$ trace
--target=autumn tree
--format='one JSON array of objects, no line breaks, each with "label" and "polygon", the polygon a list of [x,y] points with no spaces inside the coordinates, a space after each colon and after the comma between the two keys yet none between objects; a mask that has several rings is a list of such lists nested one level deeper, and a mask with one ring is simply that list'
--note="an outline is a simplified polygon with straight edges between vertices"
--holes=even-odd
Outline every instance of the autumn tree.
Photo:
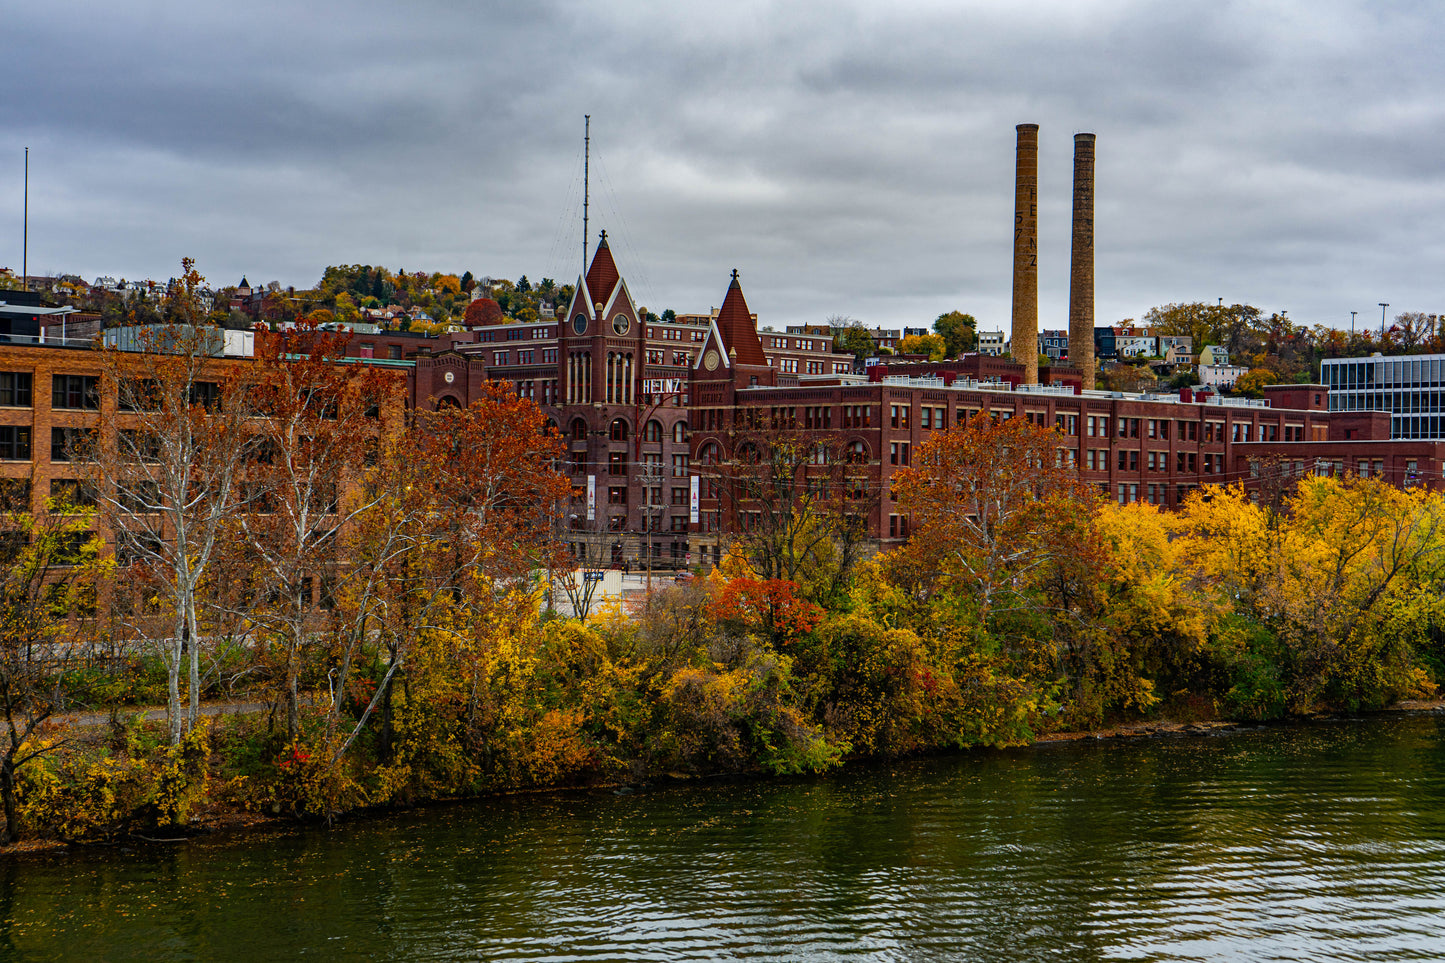
[{"label": "autumn tree", "polygon": [[835,315],[826,320],[834,339],[834,352],[839,353],[850,353],[860,362],[876,353],[875,344],[867,328],[858,320],[850,317]]},{"label": "autumn tree", "polygon": [[943,338],[943,356],[949,358],[955,358],[967,351],[973,350],[977,344],[977,320],[971,315],[955,310],[938,315],[933,324],[934,332]]},{"label": "autumn tree", "polygon": [[941,590],[962,593],[976,605],[980,627],[991,627],[1002,613],[1036,607],[1034,594],[1053,567],[1077,565],[1090,559],[1092,538],[1080,526],[1092,517],[1095,494],[1057,455],[1059,436],[1051,429],[1018,418],[996,422],[981,413],[954,430],[935,434],[918,451],[915,465],[895,473],[892,484],[900,509],[910,516],[911,539],[899,555],[918,576],[915,590],[930,594]]},{"label": "autumn tree", "polygon": [[[115,400],[102,403],[100,431],[89,442],[83,434],[72,441],[72,463],[95,497],[115,543],[118,562],[142,597],[160,597],[172,622],[170,637],[155,640],[168,670],[168,721],[173,744],[194,724],[199,708],[202,596],[225,522],[246,506],[239,486],[241,469],[253,444],[250,372],[245,366],[218,360],[220,331],[207,326],[162,327],[141,336],[142,352],[109,349],[100,355],[103,383],[114,386]],[[202,279],[187,260],[187,286],[191,297]],[[180,675],[187,670],[188,709],[181,713]],[[132,624],[146,638],[153,632],[152,616]]]},{"label": "autumn tree", "polygon": [[23,829],[19,815],[17,777],[26,765],[66,745],[45,729],[73,693],[73,682],[67,673],[87,663],[95,636],[95,606],[99,584],[109,576],[109,564],[102,554],[103,543],[92,528],[94,512],[61,496],[48,501],[45,511],[37,515],[19,498],[4,506],[0,516],[0,722],[5,726],[0,750],[0,795],[5,817],[4,843],[19,841]]},{"label": "autumn tree", "polygon": [[[534,573],[558,564],[558,547],[551,533],[556,502],[567,494],[567,481],[552,468],[561,450],[558,439],[545,430],[545,418],[532,402],[517,397],[506,384],[493,383],[468,407],[416,412],[413,418],[384,434],[376,464],[368,469],[363,484],[373,499],[342,535],[347,565],[337,577],[338,614],[334,684],[326,728],[337,760],[380,707],[384,721],[383,745],[390,745],[391,686],[398,672],[406,672],[416,638],[439,627],[481,629],[505,600],[525,599],[530,606]],[[382,673],[349,733],[338,732],[356,670],[367,668],[366,650],[379,644]]]},{"label": "autumn tree", "polygon": [[251,398],[257,416],[252,427],[256,456],[245,466],[245,483],[253,505],[233,517],[233,528],[252,565],[250,594],[259,602],[251,618],[274,643],[279,658],[288,731],[293,738],[300,732],[300,676],[317,618],[331,591],[325,582],[334,579],[340,562],[341,531],[375,505],[378,496],[358,486],[369,452],[376,446],[382,412],[399,407],[400,387],[393,371],[341,362],[342,338],[305,327],[271,338],[256,363]]},{"label": "autumn tree", "polygon": [[945,339],[939,334],[926,334],[924,335],[909,335],[904,337],[899,345],[899,354],[920,354],[927,355],[930,360],[942,360],[945,356]]},{"label": "autumn tree", "polygon": [[1440,523],[1445,515],[1440,496],[1419,489],[1401,490],[1379,479],[1312,477],[1300,480],[1279,511],[1255,503],[1239,485],[1192,495],[1176,522],[1183,566],[1198,588],[1267,629],[1280,648],[1270,659],[1285,708],[1298,712],[1381,706],[1391,700],[1430,688],[1414,662],[1414,645],[1425,645],[1445,622],[1438,589],[1445,574],[1445,544]]},{"label": "autumn tree", "polygon": [[870,464],[867,452],[847,441],[840,430],[800,430],[798,425],[780,421],[776,424],[739,427],[730,434],[728,455],[719,462],[700,465],[698,469],[718,495],[722,510],[733,518],[731,551],[743,558],[760,580],[783,580],[799,584],[810,600],[824,605],[842,591],[865,546],[868,516],[878,503],[877,467]]},{"label": "autumn tree", "polygon": [[1257,368],[1246,372],[1236,380],[1233,389],[1234,393],[1245,397],[1256,398],[1263,398],[1263,388],[1268,385],[1279,383],[1279,376],[1269,368]]},{"label": "autumn tree", "polygon": [[1418,351],[1423,346],[1434,342],[1438,334],[1438,316],[1426,314],[1422,312],[1402,312],[1395,317],[1393,329],[1398,335],[1401,347],[1407,353]]},{"label": "autumn tree", "polygon": [[496,301],[490,298],[478,298],[470,303],[465,310],[463,322],[466,327],[479,327],[499,323],[503,317],[502,310]]}]

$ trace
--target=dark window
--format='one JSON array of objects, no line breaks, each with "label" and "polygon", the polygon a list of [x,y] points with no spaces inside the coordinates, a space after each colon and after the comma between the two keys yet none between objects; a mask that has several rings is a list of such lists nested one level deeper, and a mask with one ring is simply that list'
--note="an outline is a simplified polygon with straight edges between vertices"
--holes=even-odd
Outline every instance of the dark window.
[{"label": "dark window", "polygon": [[66,462],[87,459],[95,447],[96,429],[65,427],[53,427],[51,431],[52,435],[52,444],[51,460],[55,462]]},{"label": "dark window", "polygon": [[31,438],[31,428],[20,426],[0,426],[0,459],[13,460],[28,460],[32,457]]},{"label": "dark window", "polygon": [[55,374],[53,378],[52,407],[56,409],[72,409],[95,410],[99,409],[99,378],[95,376]]},{"label": "dark window", "polygon": [[118,396],[118,405],[122,410],[133,411],[152,411],[159,410],[159,385],[152,379],[127,379],[119,385]]},{"label": "dark window", "polygon": [[220,386],[213,382],[198,381],[192,383],[190,391],[190,401],[192,405],[200,406],[213,409],[218,407],[220,402]]},{"label": "dark window", "polygon": [[0,406],[30,407],[32,403],[32,374],[28,372],[0,372]]},{"label": "dark window", "polygon": [[28,544],[28,535],[24,531],[0,531],[0,562],[7,563],[12,563],[17,560]]},{"label": "dark window", "polygon": [[7,478],[0,480],[0,513],[26,513],[30,512],[31,492],[31,481],[27,478]]},{"label": "dark window", "polygon": [[152,432],[136,429],[120,429],[120,454],[128,459],[149,462],[159,461],[161,447],[159,437]]},{"label": "dark window", "polygon": [[[79,564],[82,560],[84,547],[94,536],[88,532],[73,532],[60,535],[51,558],[52,563],[63,566]],[[58,584],[53,588],[63,588]]]},{"label": "dark window", "polygon": [[117,486],[117,498],[126,511],[136,514],[146,514],[154,511],[160,500],[158,485],[154,482],[141,480],[125,483]]},{"label": "dark window", "polygon": [[63,503],[79,507],[94,507],[96,503],[95,494],[90,488],[73,479],[53,479],[51,483],[51,497],[52,503],[59,504]]}]

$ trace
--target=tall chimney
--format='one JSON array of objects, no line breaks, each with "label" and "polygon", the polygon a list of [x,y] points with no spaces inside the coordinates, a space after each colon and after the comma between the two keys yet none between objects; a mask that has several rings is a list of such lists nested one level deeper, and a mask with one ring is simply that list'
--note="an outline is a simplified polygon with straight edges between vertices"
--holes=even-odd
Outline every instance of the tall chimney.
[{"label": "tall chimney", "polygon": [[1069,357],[1072,364],[1081,371],[1084,390],[1095,388],[1094,325],[1094,193],[1095,137],[1094,133],[1079,133],[1075,135],[1072,248],[1069,311]]},{"label": "tall chimney", "polygon": [[1015,223],[1012,317],[1012,351],[1014,359],[1024,365],[1023,384],[1038,384],[1037,239],[1037,172],[1038,124],[1020,124],[1016,126],[1017,138]]}]

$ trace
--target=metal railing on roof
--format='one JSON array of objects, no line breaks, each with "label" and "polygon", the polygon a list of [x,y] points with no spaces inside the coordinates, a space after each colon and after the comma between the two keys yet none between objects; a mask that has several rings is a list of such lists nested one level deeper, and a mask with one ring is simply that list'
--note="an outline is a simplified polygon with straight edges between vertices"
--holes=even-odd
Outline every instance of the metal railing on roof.
[{"label": "metal railing on roof", "polygon": [[66,338],[56,335],[46,334],[37,336],[17,334],[0,334],[0,344],[18,344],[43,347],[83,348],[87,349],[96,347],[97,341],[94,336],[79,338]]}]

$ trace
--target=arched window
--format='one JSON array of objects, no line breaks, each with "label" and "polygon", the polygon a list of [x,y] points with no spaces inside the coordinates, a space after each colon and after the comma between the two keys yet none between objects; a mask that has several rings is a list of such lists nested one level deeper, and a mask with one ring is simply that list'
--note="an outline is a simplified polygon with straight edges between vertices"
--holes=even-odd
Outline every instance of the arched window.
[{"label": "arched window", "polygon": [[546,420],[543,434],[549,436],[560,435],[559,426],[554,418],[548,417]]},{"label": "arched window", "polygon": [[717,444],[713,442],[709,442],[700,450],[698,460],[700,464],[709,465],[716,465],[720,460],[721,453]]},{"label": "arched window", "polygon": [[662,441],[663,431],[661,423],[656,420],[649,420],[645,427],[643,441],[647,443],[659,443]]},{"label": "arched window", "polygon": [[847,452],[847,461],[850,463],[861,464],[866,463],[869,459],[869,453],[866,443],[860,440],[855,440],[848,445]]},{"label": "arched window", "polygon": [[440,410],[444,408],[460,408],[461,404],[459,400],[451,395],[444,395],[437,400],[436,405],[436,410]]},{"label": "arched window", "polygon": [[580,418],[574,418],[571,423],[570,430],[571,439],[575,441],[581,441],[586,439],[587,431],[587,426],[585,420]]},{"label": "arched window", "polygon": [[677,422],[673,427],[672,432],[673,441],[679,443],[685,443],[687,440],[688,424],[686,420]]},{"label": "arched window", "polygon": [[625,419],[617,418],[611,423],[610,434],[611,441],[626,441],[629,436],[629,426]]}]

